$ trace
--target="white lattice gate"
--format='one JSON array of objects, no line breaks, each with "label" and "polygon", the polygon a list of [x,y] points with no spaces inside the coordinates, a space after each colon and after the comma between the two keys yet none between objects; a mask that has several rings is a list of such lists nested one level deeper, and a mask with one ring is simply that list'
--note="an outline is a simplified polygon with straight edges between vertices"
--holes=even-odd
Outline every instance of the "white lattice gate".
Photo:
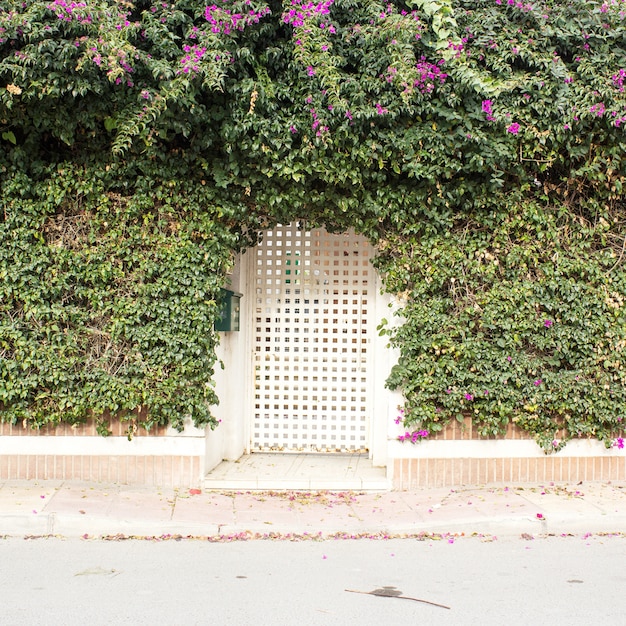
[{"label": "white lattice gate", "polygon": [[320,229],[305,231],[292,224],[265,233],[262,243],[255,249],[255,319],[254,334],[255,396],[251,442],[253,450],[316,451],[358,451],[368,448],[368,318],[373,308],[374,286],[370,260],[371,247],[367,240],[353,233],[334,235]]}]

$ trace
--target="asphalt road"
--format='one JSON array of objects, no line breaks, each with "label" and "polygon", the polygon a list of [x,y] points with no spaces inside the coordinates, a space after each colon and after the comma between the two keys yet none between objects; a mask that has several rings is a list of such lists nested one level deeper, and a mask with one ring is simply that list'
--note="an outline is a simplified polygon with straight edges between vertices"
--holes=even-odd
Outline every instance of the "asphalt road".
[{"label": "asphalt road", "polygon": [[224,544],[197,540],[163,541],[120,540],[0,539],[0,623],[10,625],[200,624],[233,625],[367,625],[463,624],[525,625],[622,625],[626,623],[626,536],[595,536],[535,538],[453,538],[418,540],[249,541]]}]

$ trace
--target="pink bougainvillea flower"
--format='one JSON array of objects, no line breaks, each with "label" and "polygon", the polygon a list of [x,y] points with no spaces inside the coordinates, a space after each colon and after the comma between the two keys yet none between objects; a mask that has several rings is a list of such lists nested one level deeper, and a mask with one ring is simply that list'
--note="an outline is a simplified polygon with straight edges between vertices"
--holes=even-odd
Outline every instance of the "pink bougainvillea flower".
[{"label": "pink bougainvillea flower", "polygon": [[550,328],[553,324],[553,321],[549,319],[545,319],[547,320],[544,320],[544,325],[546,328]]},{"label": "pink bougainvillea flower", "polygon": [[507,132],[513,134],[518,134],[519,130],[520,130],[520,126],[517,122],[513,123],[507,128]]},{"label": "pink bougainvillea flower", "polygon": [[620,69],[618,73],[612,76],[612,80],[615,87],[619,89],[620,93],[624,91],[624,83],[626,79],[626,69]]},{"label": "pink bougainvillea flower", "polygon": [[542,380],[540,379],[538,379],[534,381],[534,385],[537,386],[541,385],[542,384]]},{"label": "pink bougainvillea flower", "polygon": [[486,114],[486,118],[488,121],[492,121],[495,119],[493,115],[492,105],[492,101],[490,100],[486,100],[482,101],[482,111]]},{"label": "pink bougainvillea flower", "polygon": [[473,395],[468,393],[464,394],[464,396],[467,401],[472,401],[473,399]]},{"label": "pink bougainvillea flower", "polygon": [[596,114],[596,116],[600,117],[604,114],[606,109],[605,106],[603,102],[600,102],[590,107],[590,112]]},{"label": "pink bougainvillea flower", "polygon": [[416,443],[421,440],[429,436],[429,431],[425,430],[421,430],[417,431],[409,432],[408,431],[403,434],[405,435],[401,435],[397,438],[399,442],[408,441],[412,443]]}]

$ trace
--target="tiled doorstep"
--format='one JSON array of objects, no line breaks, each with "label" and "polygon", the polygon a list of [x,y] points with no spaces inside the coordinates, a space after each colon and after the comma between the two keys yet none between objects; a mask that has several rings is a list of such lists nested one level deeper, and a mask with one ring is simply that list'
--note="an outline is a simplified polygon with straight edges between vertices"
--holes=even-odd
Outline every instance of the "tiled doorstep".
[{"label": "tiled doorstep", "polygon": [[208,474],[204,481],[203,487],[207,490],[274,490],[385,491],[390,489],[390,482],[387,478],[385,468],[373,467],[371,462],[365,455],[313,454],[297,454],[256,453],[242,456],[238,461],[224,461]]}]

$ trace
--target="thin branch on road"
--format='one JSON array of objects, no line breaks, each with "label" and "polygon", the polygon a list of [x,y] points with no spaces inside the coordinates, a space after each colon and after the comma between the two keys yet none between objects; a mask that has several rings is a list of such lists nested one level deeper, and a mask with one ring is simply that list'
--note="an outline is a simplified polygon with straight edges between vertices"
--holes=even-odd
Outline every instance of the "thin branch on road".
[{"label": "thin branch on road", "polygon": [[381,589],[377,589],[373,591],[367,592],[355,590],[345,589],[346,592],[363,594],[366,595],[372,595],[380,597],[390,597],[410,600],[431,605],[450,610],[451,607],[430,601],[401,595],[397,595],[397,592],[393,592],[391,588],[385,588]]}]

